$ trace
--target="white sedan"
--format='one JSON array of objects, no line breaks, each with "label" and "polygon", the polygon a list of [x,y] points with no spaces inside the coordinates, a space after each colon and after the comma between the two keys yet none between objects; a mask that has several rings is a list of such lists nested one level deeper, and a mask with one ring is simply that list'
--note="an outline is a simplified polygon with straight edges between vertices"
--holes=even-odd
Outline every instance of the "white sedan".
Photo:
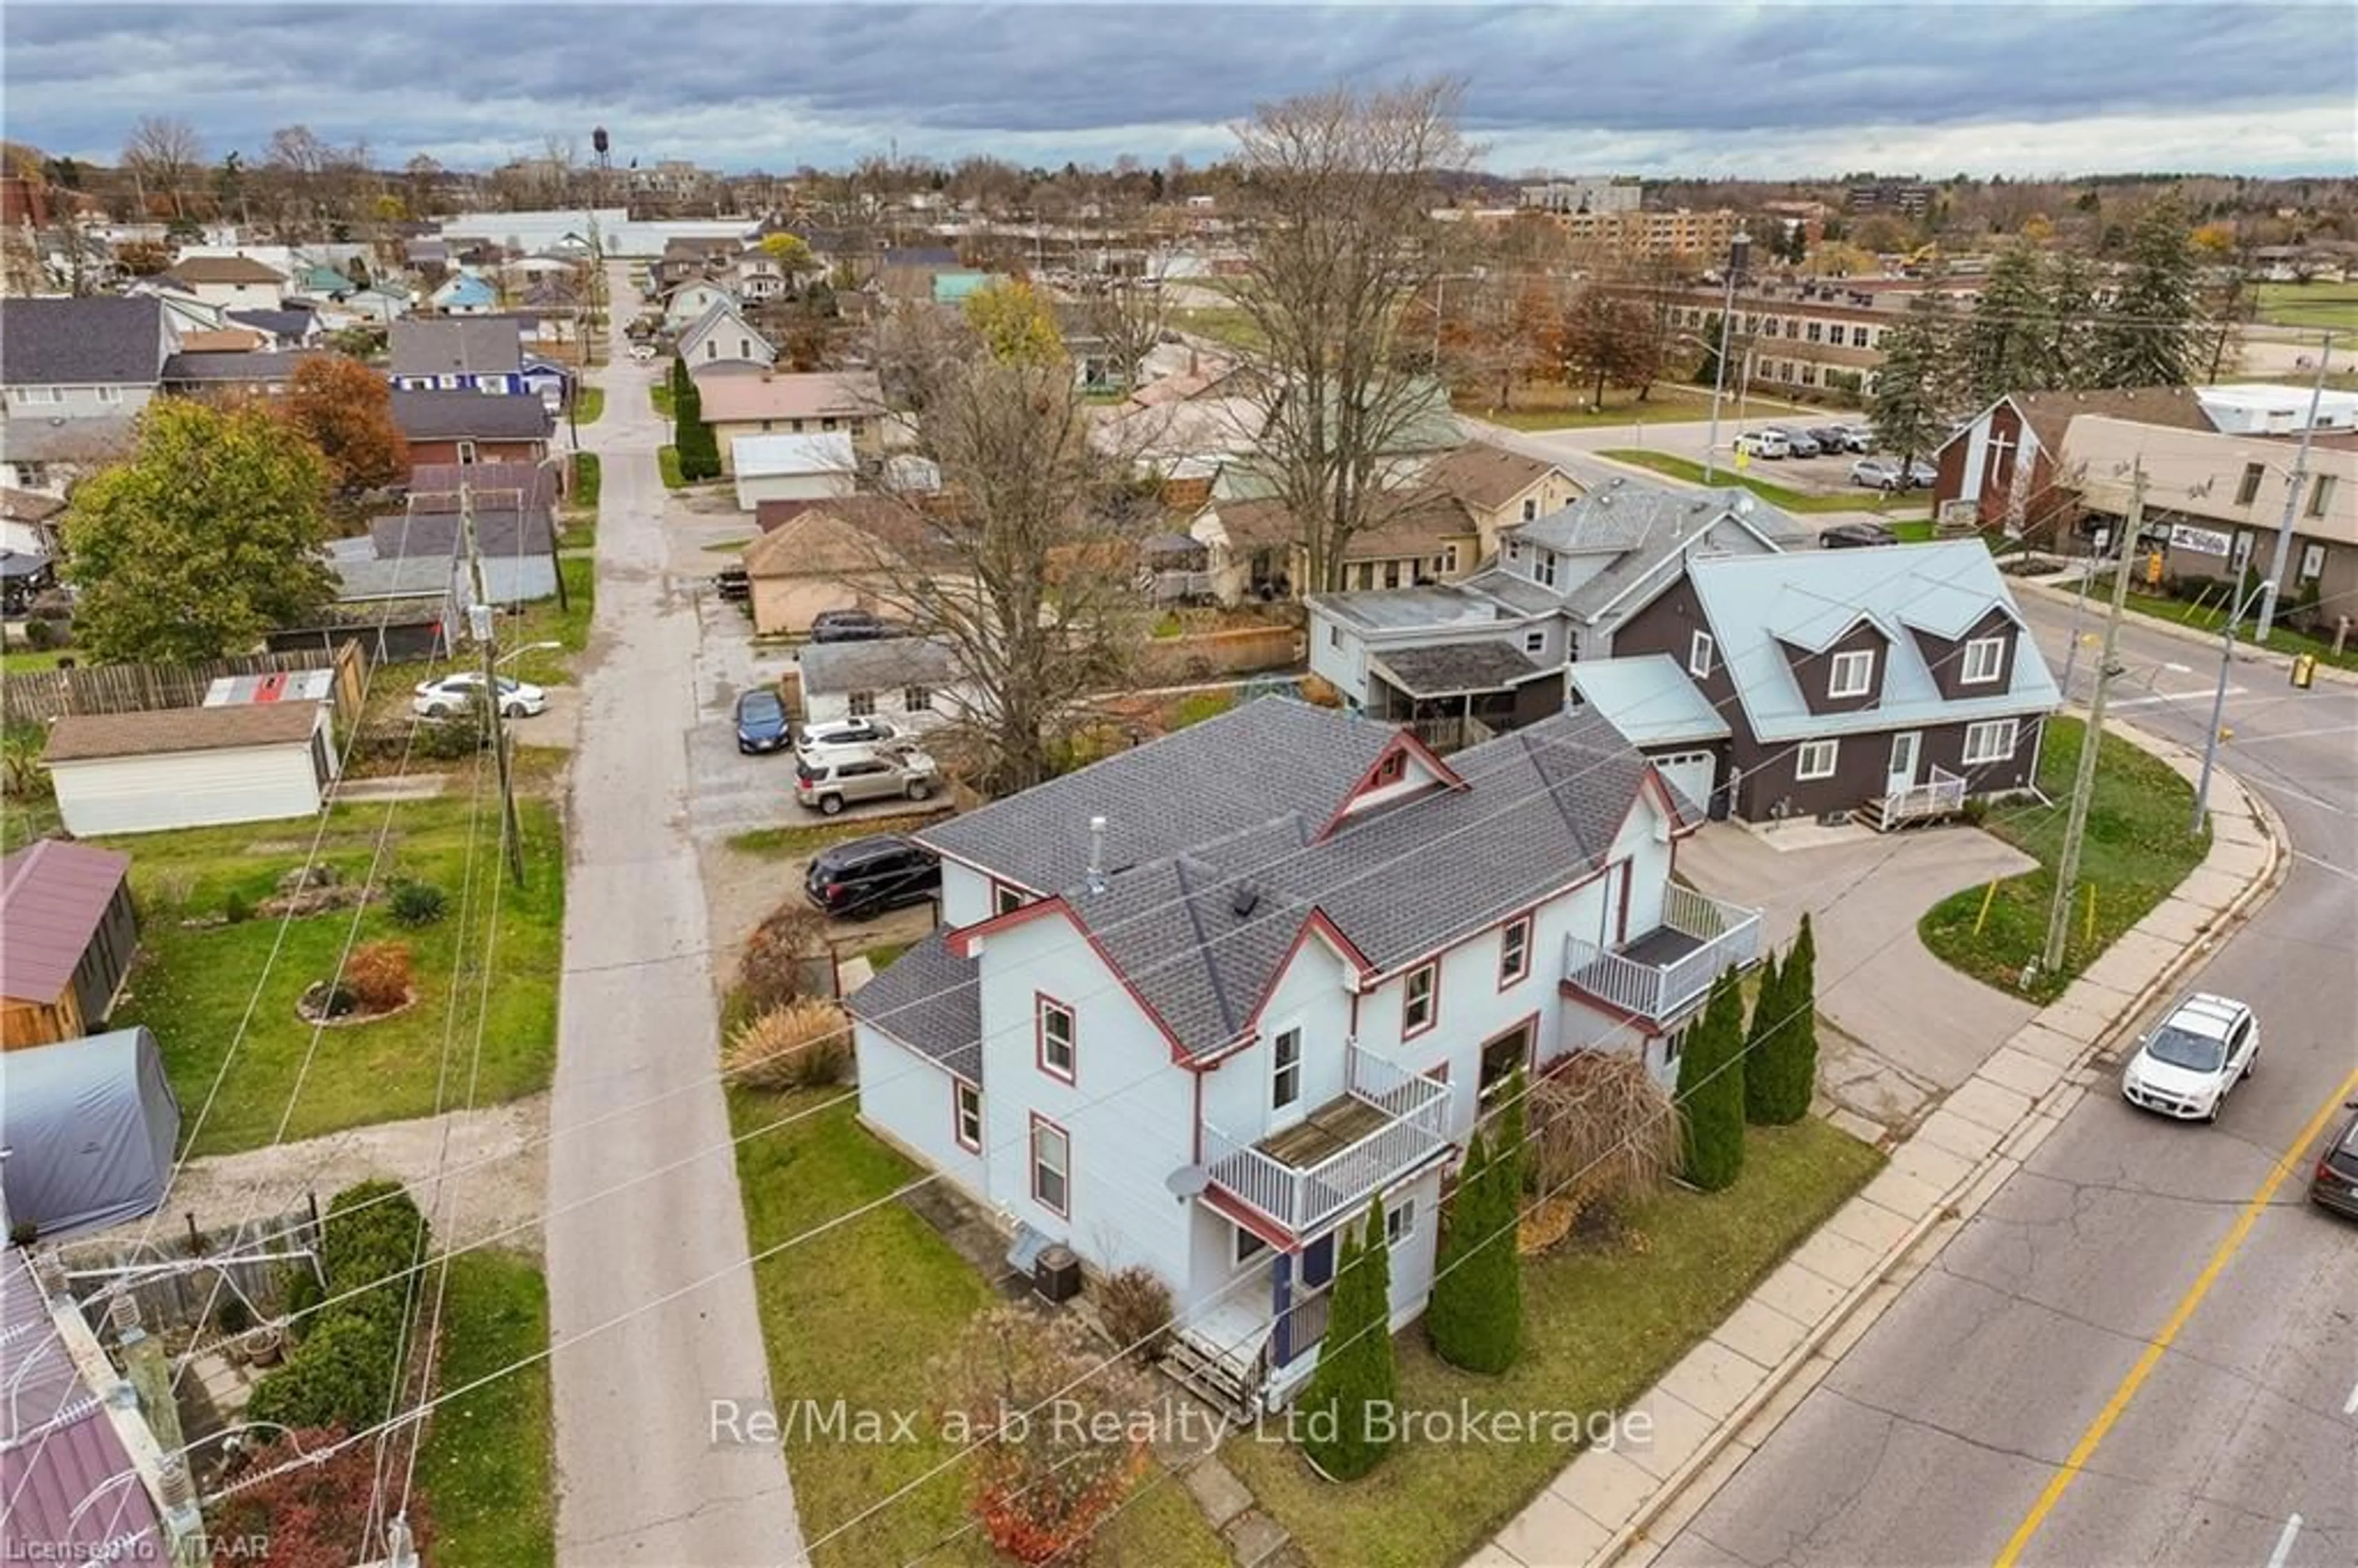
[{"label": "white sedan", "polygon": [[2216,1120],[2225,1097],[2255,1068],[2260,1033],[2253,1011],[2241,1001],[2201,992],[2186,999],[2143,1038],[2123,1070],[2122,1096],[2134,1105],[2180,1119]]},{"label": "white sedan", "polygon": [[[461,672],[417,684],[414,689],[413,712],[425,718],[440,719],[453,715],[467,705],[480,700],[484,688],[484,676],[479,672]],[[502,676],[498,680],[500,712],[506,718],[520,718],[540,715],[546,708],[546,694],[541,687]]]}]

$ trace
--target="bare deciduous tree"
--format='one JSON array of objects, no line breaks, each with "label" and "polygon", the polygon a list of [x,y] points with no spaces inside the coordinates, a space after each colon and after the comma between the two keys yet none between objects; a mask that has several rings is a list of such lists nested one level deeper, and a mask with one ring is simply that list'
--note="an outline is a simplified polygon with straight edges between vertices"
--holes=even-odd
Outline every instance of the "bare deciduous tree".
[{"label": "bare deciduous tree", "polygon": [[1471,152],[1455,125],[1460,86],[1433,81],[1367,92],[1340,88],[1263,106],[1237,130],[1241,167],[1260,233],[1234,297],[1252,325],[1256,345],[1247,355],[1267,413],[1259,458],[1263,479],[1295,518],[1307,557],[1307,589],[1340,589],[1345,555],[1353,537],[1383,521],[1397,501],[1388,481],[1404,434],[1433,416],[1433,383],[1401,368],[1397,339],[1406,302],[1432,289],[1446,265],[1441,228],[1431,219],[1438,175],[1468,163]]},{"label": "bare deciduous tree", "polygon": [[939,495],[898,505],[871,540],[869,576],[883,584],[888,609],[908,619],[912,632],[946,646],[959,672],[960,692],[944,695],[947,750],[967,760],[976,784],[995,795],[1026,789],[1058,772],[1067,740],[1087,721],[1089,697],[1121,686],[1142,638],[1144,605],[1137,582],[1141,544],[1159,514],[1131,485],[1126,462],[1091,444],[1084,403],[1069,365],[996,362],[967,333],[955,329],[891,340],[902,357],[890,374],[914,405],[919,449],[940,468]]},{"label": "bare deciduous tree", "polygon": [[1138,376],[1140,364],[1161,341],[1169,323],[1162,278],[1152,276],[1141,278],[1103,278],[1093,280],[1087,289],[1080,320],[1086,331],[1098,340],[1105,358],[1120,370],[1120,381],[1126,385]]},{"label": "bare deciduous tree", "polygon": [[160,193],[169,198],[175,218],[185,218],[188,186],[204,162],[202,146],[194,128],[187,121],[173,116],[141,116],[128,136],[123,153],[124,165],[133,174],[143,204],[149,194]]}]

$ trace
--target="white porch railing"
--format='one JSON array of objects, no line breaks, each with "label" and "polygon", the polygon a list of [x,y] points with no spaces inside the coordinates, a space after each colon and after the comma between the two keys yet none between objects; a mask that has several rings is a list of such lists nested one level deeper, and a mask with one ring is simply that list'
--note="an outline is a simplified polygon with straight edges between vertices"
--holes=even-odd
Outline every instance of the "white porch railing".
[{"label": "white porch railing", "polygon": [[1384,1113],[1386,1123],[1314,1165],[1295,1169],[1207,1122],[1203,1128],[1205,1165],[1214,1184],[1297,1235],[1313,1234],[1334,1217],[1364,1203],[1373,1193],[1447,1143],[1446,1086],[1406,1072],[1352,1045],[1347,1057],[1347,1095]]},{"label": "white porch railing", "polygon": [[1626,956],[1626,949],[1653,934],[1641,934],[1616,951],[1569,934],[1565,943],[1564,973],[1568,983],[1625,1012],[1655,1022],[1667,1022],[1704,994],[1722,969],[1750,965],[1759,954],[1761,918],[1758,911],[1720,902],[1690,889],[1673,885],[1665,889],[1661,926],[1694,939],[1700,946],[1668,962],[1650,963]]},{"label": "white porch railing", "polygon": [[1963,808],[1967,782],[1963,777],[1933,763],[1928,783],[1885,795],[1882,800],[1882,820],[1887,825],[1926,817],[1954,815]]}]

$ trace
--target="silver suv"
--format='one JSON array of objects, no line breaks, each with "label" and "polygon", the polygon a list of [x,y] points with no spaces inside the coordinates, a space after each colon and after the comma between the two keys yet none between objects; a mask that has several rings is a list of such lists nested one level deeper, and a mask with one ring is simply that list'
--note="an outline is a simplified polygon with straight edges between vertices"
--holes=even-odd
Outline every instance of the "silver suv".
[{"label": "silver suv", "polygon": [[847,805],[879,799],[904,797],[914,802],[927,799],[940,783],[936,762],[923,752],[905,748],[839,747],[798,755],[795,793],[798,804],[828,816],[839,814]]}]

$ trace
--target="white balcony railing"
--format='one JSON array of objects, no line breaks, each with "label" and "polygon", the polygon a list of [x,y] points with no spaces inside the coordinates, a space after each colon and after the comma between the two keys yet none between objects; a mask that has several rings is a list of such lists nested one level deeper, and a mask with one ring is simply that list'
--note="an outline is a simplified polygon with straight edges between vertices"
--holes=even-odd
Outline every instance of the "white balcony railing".
[{"label": "white balcony railing", "polygon": [[1314,1235],[1331,1219],[1361,1205],[1374,1193],[1447,1144],[1447,1087],[1429,1078],[1414,1076],[1353,1046],[1347,1048],[1346,1097],[1380,1112],[1383,1119],[1371,1131],[1313,1165],[1296,1167],[1206,1122],[1204,1128],[1204,1160],[1212,1182],[1296,1235]]},{"label": "white balcony railing", "polygon": [[1929,817],[1952,816],[1962,809],[1964,801],[1967,780],[1933,763],[1929,782],[1887,794],[1882,798],[1882,820],[1885,826]]},{"label": "white balcony railing", "polygon": [[1626,1013],[1657,1023],[1670,1021],[1703,996],[1724,968],[1748,966],[1759,957],[1760,912],[1719,901],[1674,884],[1665,889],[1661,926],[1609,949],[1573,935],[1565,939],[1564,972],[1567,983]]}]

